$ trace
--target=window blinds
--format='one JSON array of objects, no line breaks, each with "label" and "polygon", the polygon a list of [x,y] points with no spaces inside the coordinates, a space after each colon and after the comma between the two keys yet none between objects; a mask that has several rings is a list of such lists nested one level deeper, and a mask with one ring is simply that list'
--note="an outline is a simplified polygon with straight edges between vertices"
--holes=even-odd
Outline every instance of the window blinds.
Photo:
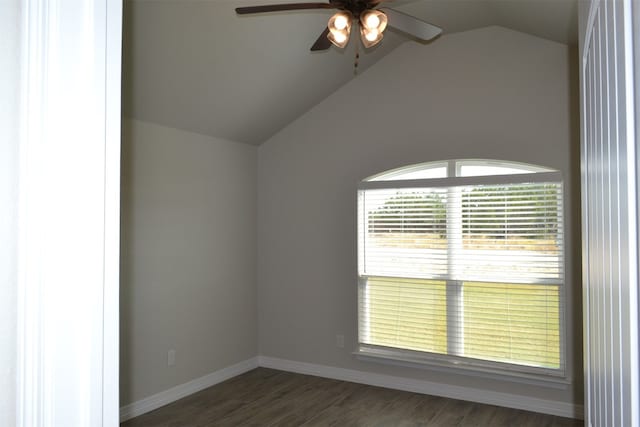
[{"label": "window blinds", "polygon": [[363,346],[401,349],[547,369],[559,372],[563,369],[560,331],[562,310],[561,288],[563,281],[563,240],[562,183],[538,179],[531,183],[512,176],[493,182],[486,180],[483,184],[447,185],[447,182],[457,184],[461,179],[424,180],[425,187],[412,182],[388,182],[376,189],[376,183],[359,191],[359,209],[360,341]]},{"label": "window blinds", "polygon": [[485,185],[447,188],[422,188],[378,189],[361,191],[361,274],[375,276],[396,276],[435,279],[491,281],[522,283],[557,283],[562,280],[563,270],[562,247],[562,189],[560,183],[497,185]]}]

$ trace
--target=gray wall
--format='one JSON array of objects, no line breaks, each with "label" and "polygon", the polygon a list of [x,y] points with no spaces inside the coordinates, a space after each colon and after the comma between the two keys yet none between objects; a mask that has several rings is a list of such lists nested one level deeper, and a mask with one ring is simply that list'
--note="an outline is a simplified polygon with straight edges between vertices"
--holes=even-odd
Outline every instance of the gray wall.
[{"label": "gray wall", "polygon": [[[255,267],[256,263],[256,147],[222,140],[139,121],[125,120],[123,124],[122,160],[121,349],[121,405],[125,405],[247,359],[257,356]],[[176,366],[167,367],[168,349],[176,349]]]},{"label": "gray wall", "polygon": [[[571,61],[576,58],[567,46],[498,27],[488,28],[445,36],[426,46],[407,42],[259,147],[258,155],[258,271],[259,347],[260,355],[505,392],[565,402],[582,403],[582,386],[579,257],[579,168],[577,122],[575,75]],[[411,369],[358,361],[350,354],[357,346],[356,183],[375,173],[408,164],[454,158],[491,158],[527,162],[562,170],[566,185],[568,331],[567,344],[569,369],[575,383],[564,390],[438,372],[426,369]],[[345,333],[345,348],[336,348],[335,334]]]},{"label": "gray wall", "polygon": [[3,28],[3,35],[0,39],[0,207],[0,282],[0,425],[15,425],[16,383],[16,333],[17,277],[16,273],[17,253],[18,167],[18,138],[19,108],[18,93],[20,86],[19,30],[20,16],[20,1],[4,0],[0,2],[0,28]]}]

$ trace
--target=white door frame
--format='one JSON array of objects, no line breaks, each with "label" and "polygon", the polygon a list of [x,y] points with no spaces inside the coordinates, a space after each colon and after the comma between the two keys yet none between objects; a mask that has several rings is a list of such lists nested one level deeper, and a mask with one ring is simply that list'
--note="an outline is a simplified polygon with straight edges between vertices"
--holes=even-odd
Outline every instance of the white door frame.
[{"label": "white door frame", "polygon": [[22,5],[21,38],[21,73],[19,157],[18,261],[17,426],[118,426],[119,296],[120,92],[122,0],[25,0]]}]

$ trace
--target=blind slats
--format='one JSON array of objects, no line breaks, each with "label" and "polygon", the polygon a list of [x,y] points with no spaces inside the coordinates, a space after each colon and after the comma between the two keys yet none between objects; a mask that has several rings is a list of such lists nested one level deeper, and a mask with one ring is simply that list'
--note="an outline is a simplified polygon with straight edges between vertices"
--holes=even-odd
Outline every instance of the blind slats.
[{"label": "blind slats", "polygon": [[395,188],[387,184],[382,188],[367,188],[359,190],[359,272],[361,279],[359,317],[360,344],[462,357],[471,360],[505,363],[515,366],[534,367],[556,372],[564,369],[561,347],[560,319],[564,309],[561,296],[564,275],[562,185],[556,181],[508,184]]},{"label": "blind slats", "polygon": [[466,279],[506,281],[537,281],[557,278],[560,283],[563,275],[562,247],[563,243],[562,188],[560,183],[520,183],[512,185],[423,188],[373,189],[360,191],[361,207],[362,262],[360,273],[364,275],[396,275],[407,263],[406,277],[433,277],[445,275],[451,280],[462,280]]}]

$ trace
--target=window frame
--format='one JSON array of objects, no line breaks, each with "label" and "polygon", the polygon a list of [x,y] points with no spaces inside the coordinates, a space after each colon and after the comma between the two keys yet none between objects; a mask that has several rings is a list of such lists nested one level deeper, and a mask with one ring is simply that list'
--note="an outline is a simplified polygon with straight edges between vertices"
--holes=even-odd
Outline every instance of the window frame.
[{"label": "window frame", "polygon": [[[431,188],[439,187],[448,188],[463,186],[488,185],[500,185],[524,183],[558,183],[561,189],[560,216],[563,223],[566,216],[564,182],[562,172],[541,166],[517,162],[477,159],[455,159],[457,160],[438,161],[411,165],[376,174],[360,182],[358,186],[357,226],[358,298],[358,347],[354,354],[358,359],[411,367],[429,368],[440,371],[469,374],[498,379],[507,379],[520,382],[557,388],[564,388],[572,382],[568,374],[566,340],[568,290],[566,283],[566,249],[565,228],[561,230],[562,269],[558,281],[559,313],[559,347],[560,367],[556,369],[480,359],[452,354],[444,354],[365,344],[361,336],[361,316],[362,299],[366,297],[368,277],[376,277],[361,274],[364,261],[362,227],[362,215],[364,210],[361,206],[360,194],[364,191],[374,189],[394,189],[426,187]],[[446,281],[447,297],[447,347],[457,344],[449,330],[449,322],[459,317],[460,312],[463,308],[459,292],[465,281],[433,278]],[[461,168],[466,165],[488,165],[510,168],[522,168],[529,171],[523,173],[469,176],[460,176]],[[402,179],[402,171],[414,174],[422,168],[446,167],[446,178]],[[390,174],[395,179],[389,180]],[[450,228],[447,223],[447,234]]]}]

